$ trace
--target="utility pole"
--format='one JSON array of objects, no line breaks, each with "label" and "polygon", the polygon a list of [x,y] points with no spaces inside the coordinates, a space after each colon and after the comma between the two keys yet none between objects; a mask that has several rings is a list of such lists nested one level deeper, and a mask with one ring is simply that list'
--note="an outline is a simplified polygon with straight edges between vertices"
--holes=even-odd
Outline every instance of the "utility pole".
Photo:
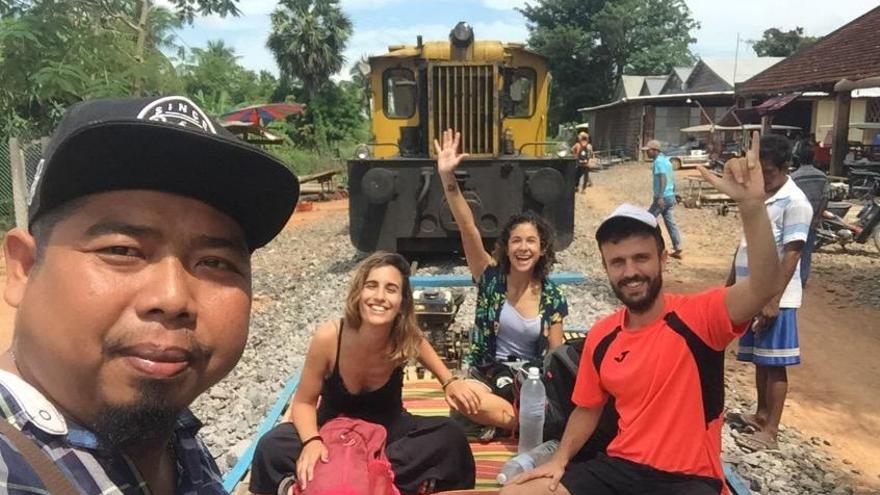
[{"label": "utility pole", "polygon": [[738,55],[740,43],[740,34],[741,33],[737,32],[737,36],[735,54],[733,73],[732,79],[731,84],[732,82],[733,89],[735,89],[736,79],[738,60]]}]

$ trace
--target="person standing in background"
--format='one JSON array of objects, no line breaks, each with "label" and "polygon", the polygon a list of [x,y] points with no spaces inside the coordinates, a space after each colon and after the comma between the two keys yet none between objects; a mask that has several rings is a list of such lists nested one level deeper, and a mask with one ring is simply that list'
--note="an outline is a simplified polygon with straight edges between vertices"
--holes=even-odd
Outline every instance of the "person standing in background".
[{"label": "person standing in background", "polygon": [[[787,367],[801,363],[797,324],[797,310],[802,304],[802,287],[800,273],[800,258],[806,242],[813,215],[809,200],[787,173],[791,157],[791,145],[785,136],[770,134],[762,137],[760,144],[760,158],[766,196],[765,205],[771,224],[778,254],[781,261],[781,275],[776,296],[768,302],[752,323],[751,329],[740,338],[736,360],[752,362],[756,369],[757,408],[755,414],[732,414],[727,417],[733,425],[748,426],[757,431],[736,437],[736,443],[749,450],[776,449],[778,430],[788,389]],[[757,275],[749,266],[747,240],[743,238],[736,253],[734,267],[728,280],[735,279],[736,283]]]},{"label": "person standing in background", "polygon": [[[576,182],[576,190],[583,194],[586,188],[592,186],[589,174],[589,162],[593,154],[593,150],[588,133],[582,131],[578,135],[578,140],[572,148],[572,152],[575,156],[577,160],[578,166]],[[583,185],[580,184],[583,177]]]},{"label": "person standing in background", "polygon": [[642,149],[653,162],[653,197],[649,212],[654,216],[662,215],[663,219],[672,242],[672,251],[669,256],[678,259],[682,259],[682,242],[681,235],[674,218],[673,209],[676,203],[674,191],[674,174],[671,162],[662,152],[660,142],[656,140],[650,140]]}]

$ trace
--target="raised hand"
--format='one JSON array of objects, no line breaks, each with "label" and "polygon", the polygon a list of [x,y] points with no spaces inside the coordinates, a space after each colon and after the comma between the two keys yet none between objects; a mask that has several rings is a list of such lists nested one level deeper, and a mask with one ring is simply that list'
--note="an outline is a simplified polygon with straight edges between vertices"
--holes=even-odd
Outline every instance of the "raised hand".
[{"label": "raised hand", "polygon": [[460,143],[460,132],[455,132],[451,129],[443,130],[442,139],[442,144],[436,139],[434,139],[435,150],[437,155],[439,172],[444,173],[451,173],[457,168],[461,161],[469,156],[467,153],[456,154]]},{"label": "raised hand", "polygon": [[750,148],[745,158],[732,158],[725,164],[723,176],[720,178],[709,172],[705,167],[699,166],[698,168],[704,179],[721,192],[725,194],[738,203],[753,201],[763,201],[765,197],[764,183],[760,160],[760,134],[756,131],[752,135]]}]

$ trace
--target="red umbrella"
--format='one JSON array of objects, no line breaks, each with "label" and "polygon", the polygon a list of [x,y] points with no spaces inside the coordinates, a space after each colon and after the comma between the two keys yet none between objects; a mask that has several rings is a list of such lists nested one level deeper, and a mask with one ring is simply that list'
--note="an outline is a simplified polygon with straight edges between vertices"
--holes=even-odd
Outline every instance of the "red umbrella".
[{"label": "red umbrella", "polygon": [[302,113],[304,111],[305,105],[297,103],[272,103],[268,104],[255,105],[232,111],[221,116],[221,122],[248,122],[257,125],[264,125],[272,121],[285,118],[290,115]]}]

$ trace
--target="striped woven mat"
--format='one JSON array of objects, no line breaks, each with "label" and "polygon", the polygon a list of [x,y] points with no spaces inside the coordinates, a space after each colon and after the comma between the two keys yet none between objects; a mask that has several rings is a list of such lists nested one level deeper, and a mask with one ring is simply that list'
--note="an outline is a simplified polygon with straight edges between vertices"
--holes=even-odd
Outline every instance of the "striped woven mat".
[{"label": "striped woven mat", "polygon": [[[446,495],[454,494],[485,495],[497,494],[500,488],[496,481],[496,477],[504,463],[516,453],[517,445],[513,439],[507,439],[503,441],[495,441],[488,443],[470,443],[476,463],[476,489],[451,492],[442,492]],[[409,412],[413,414],[427,416],[449,416],[449,409],[440,386],[436,380],[407,380],[404,385],[403,394],[404,405]]]},{"label": "striped woven mat", "polygon": [[[470,442],[476,463],[476,484],[475,489],[450,492],[441,492],[445,495],[461,494],[476,495],[496,495],[501,488],[495,480],[503,464],[516,454],[517,444],[513,438],[487,443]],[[427,416],[449,416],[449,409],[440,385],[436,380],[413,379],[409,375],[404,383],[403,396],[405,408],[412,414]],[[564,335],[566,340],[584,336],[585,332],[581,330],[568,330]]]}]

